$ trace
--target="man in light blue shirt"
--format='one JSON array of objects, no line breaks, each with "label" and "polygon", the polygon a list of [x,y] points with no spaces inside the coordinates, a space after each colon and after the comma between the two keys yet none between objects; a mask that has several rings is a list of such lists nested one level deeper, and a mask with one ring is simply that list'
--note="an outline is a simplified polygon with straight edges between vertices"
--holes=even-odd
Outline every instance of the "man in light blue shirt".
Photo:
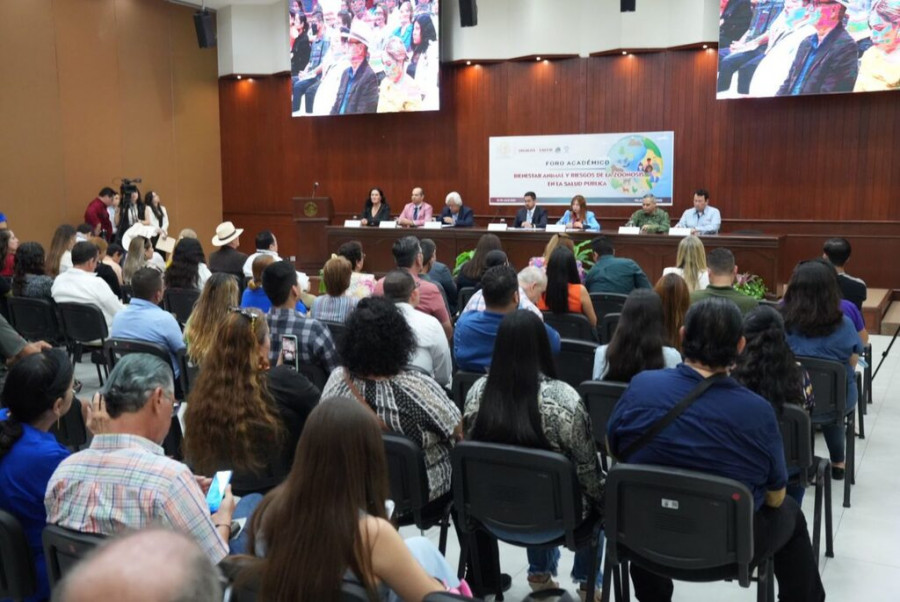
[{"label": "man in light blue shirt", "polygon": [[713,207],[709,206],[709,194],[707,190],[703,189],[699,189],[695,192],[693,203],[694,208],[686,210],[676,226],[678,228],[690,228],[693,235],[704,235],[717,234],[721,225],[721,218],[719,210]]},{"label": "man in light blue shirt", "polygon": [[114,338],[132,340],[153,343],[164,347],[169,351],[176,379],[180,374],[180,370],[177,353],[185,348],[183,336],[177,321],[173,315],[159,307],[163,294],[162,274],[157,269],[144,267],[138,270],[131,278],[132,300],[123,310],[116,314],[111,327],[110,336]]}]

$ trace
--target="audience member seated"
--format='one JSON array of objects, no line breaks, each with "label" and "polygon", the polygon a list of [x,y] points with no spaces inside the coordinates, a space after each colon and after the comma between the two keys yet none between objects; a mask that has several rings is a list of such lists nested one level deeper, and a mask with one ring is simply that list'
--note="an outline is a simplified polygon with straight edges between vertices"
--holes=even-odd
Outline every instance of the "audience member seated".
[{"label": "audience member seated", "polygon": [[[543,323],[528,311],[514,311],[503,318],[498,329],[490,373],[475,382],[467,394],[464,417],[466,437],[472,440],[546,449],[565,455],[575,467],[582,494],[584,517],[602,512],[601,470],[591,428],[590,418],[578,392],[565,382],[558,380],[548,338]],[[527,548],[529,584],[534,591],[559,587],[554,580],[560,556],[559,548]],[[583,592],[589,579],[590,546],[576,550],[572,576]],[[561,532],[536,534],[533,543],[537,544],[562,536]],[[602,570],[595,576],[598,587],[602,585]],[[603,543],[602,537],[597,555],[602,556]],[[596,600],[600,600],[601,592],[596,590]]]},{"label": "audience member seated", "polygon": [[94,235],[94,229],[89,223],[83,223],[76,227],[76,242],[89,241]]},{"label": "audience member seated", "polygon": [[342,338],[340,352],[343,365],[332,372],[322,392],[322,404],[328,404],[331,398],[341,397],[353,399],[375,412],[386,430],[406,435],[424,450],[429,487],[429,500],[433,500],[449,492],[451,481],[450,451],[457,436],[461,417],[460,411],[437,382],[418,371],[406,369],[416,349],[416,339],[404,316],[391,300],[381,297],[373,297],[361,301],[347,322],[347,328],[354,336]]},{"label": "audience member seated", "polygon": [[72,249],[73,268],[56,277],[51,288],[52,298],[58,303],[76,303],[93,305],[100,309],[104,316],[108,328],[111,328],[114,316],[123,309],[123,305],[106,283],[95,274],[95,269],[98,262],[98,248],[89,242],[79,242]]},{"label": "audience member seated", "polygon": [[230,220],[217,225],[215,236],[212,239],[212,245],[218,249],[209,255],[209,268],[212,273],[226,273],[234,276],[242,281],[244,277],[243,267],[248,257],[248,255],[237,250],[240,244],[240,236],[244,229],[236,228]]},{"label": "audience member seated", "polygon": [[108,266],[105,261],[108,247],[108,244],[104,238],[100,237],[92,237],[88,241],[98,248],[98,261],[95,271],[96,275],[105,282],[119,299],[124,299],[118,277],[112,267]]},{"label": "audience member seated", "polygon": [[131,282],[132,290],[132,300],[113,320],[110,332],[110,337],[153,343],[166,348],[170,353],[173,370],[176,377],[180,376],[180,363],[176,354],[186,348],[180,327],[175,317],[160,307],[163,295],[163,287],[162,276],[158,270],[145,266],[133,275]]},{"label": "audience member seated", "polygon": [[13,276],[14,264],[16,253],[19,246],[19,241],[12,230],[4,229],[0,231],[0,269],[0,276],[8,278]]},{"label": "audience member seated", "polygon": [[468,287],[479,288],[481,279],[487,268],[486,263],[488,253],[495,250],[502,251],[502,246],[499,237],[491,233],[486,233],[480,237],[475,249],[472,258],[465,262],[462,266],[456,279],[457,290]]},{"label": "audience member seated", "polygon": [[91,602],[97,600],[153,600],[157,602],[177,602],[182,599],[197,602],[222,602],[223,590],[220,573],[194,541],[179,533],[158,526],[128,534],[105,542],[76,565],[58,586],[54,599],[60,602]]},{"label": "audience member seated", "polygon": [[202,290],[211,274],[206,264],[202,246],[199,241],[193,238],[183,238],[175,245],[171,263],[165,272],[165,283],[167,288],[188,289]]},{"label": "audience member seated", "polygon": [[124,284],[130,286],[132,276],[140,269],[146,266],[157,269],[155,265],[148,262],[148,258],[153,253],[153,249],[149,239],[139,236],[132,239],[127,252],[122,270]]},{"label": "audience member seated", "polygon": [[103,259],[102,262],[110,267],[116,275],[119,285],[124,284],[122,268],[121,263],[125,254],[125,250],[117,243],[109,243],[107,248],[106,255]]},{"label": "audience member seated", "polygon": [[421,274],[422,278],[439,286],[443,291],[451,315],[457,314],[458,291],[450,270],[448,266],[441,262],[437,261],[436,246],[433,240],[425,238],[420,240],[420,244],[423,252],[423,266]]},{"label": "audience member seated", "polygon": [[66,271],[72,267],[71,251],[76,242],[76,233],[75,228],[67,224],[63,224],[58,227],[54,233],[51,243],[46,262],[46,274],[52,278]]},{"label": "audience member seated", "polygon": [[339,256],[334,256],[325,263],[323,270],[323,281],[326,293],[315,298],[310,313],[310,317],[319,320],[338,323],[344,323],[350,313],[356,306],[360,299],[344,295],[349,288],[352,274],[352,268],[350,263],[346,258]]},{"label": "audience member seated", "polygon": [[338,249],[336,254],[345,257],[351,263],[353,270],[350,287],[346,294],[351,297],[362,298],[373,295],[375,288],[376,280],[374,275],[361,272],[363,271],[365,256],[360,241],[350,241],[341,245]]},{"label": "audience member seated", "polygon": [[297,273],[292,265],[285,261],[275,261],[264,270],[262,279],[264,291],[272,303],[267,319],[271,335],[271,348],[269,356],[270,363],[276,363],[280,355],[282,347],[281,336],[292,335],[297,337],[297,350],[299,362],[318,366],[328,373],[338,366],[338,356],[332,336],[328,327],[318,320],[305,317],[296,311],[296,304],[300,297],[300,288],[297,281]]},{"label": "audience member seated", "polygon": [[645,370],[655,370],[663,368],[675,368],[681,361],[681,354],[676,348],[666,345],[663,318],[663,307],[660,297],[652,290],[638,289],[629,294],[622,310],[620,320],[609,344],[598,347],[595,353],[593,379],[628,383],[637,374]]},{"label": "audience member seated", "polygon": [[[504,265],[494,267],[485,272],[482,282],[482,289],[485,306],[485,311],[473,311],[462,314],[457,322],[454,337],[454,352],[458,369],[483,373],[488,371],[493,353],[495,339],[500,323],[505,315],[516,311],[519,306],[519,288],[516,273],[512,267]],[[560,350],[560,336],[556,330],[545,324],[552,352],[555,356]]]},{"label": "audience member seated", "polygon": [[375,227],[379,226],[381,221],[390,221],[390,209],[385,196],[380,188],[372,188],[367,199],[366,198],[361,224],[365,226],[371,226]]},{"label": "audience member seated", "polygon": [[690,306],[690,294],[686,283],[682,277],[676,274],[667,274],[660,278],[654,289],[662,301],[663,311],[664,344],[681,352],[681,339],[680,330],[684,323],[684,319]]},{"label": "audience member seated", "polygon": [[[629,463],[664,465],[709,473],[743,482],[754,495],[755,565],[760,559],[773,555],[780,598],[786,600],[823,601],[825,595],[816,565],[804,516],[796,502],[784,494],[787,477],[781,435],[772,404],[726,375],[744,346],[741,313],[732,301],[712,297],[694,304],[687,314],[683,340],[685,362],[674,369],[646,371],[635,377],[615,408],[608,424],[608,443],[611,455]],[[630,572],[637,600],[672,600],[672,580],[656,575],[633,563]],[[644,445],[632,451],[633,444],[649,429],[700,386],[706,386],[693,403],[670,424]]]},{"label": "audience member seated", "polygon": [[[552,236],[545,247],[543,256],[533,257],[529,260],[529,266],[537,267],[545,271],[551,255],[556,248],[560,246],[564,247],[575,253],[575,248],[573,239],[567,233],[557,233]],[[581,260],[576,260],[580,281],[584,283],[586,274]]]},{"label": "audience member seated", "polygon": [[34,242],[27,242],[21,244],[15,258],[14,274],[12,282],[12,295],[17,296],[36,298],[51,299],[51,290],[53,278],[45,274],[45,259],[44,250],[40,243]]},{"label": "audience member seated", "polygon": [[464,206],[462,199],[459,193],[454,191],[447,194],[445,201],[445,206],[442,210],[440,216],[440,220],[444,226],[465,227],[472,227],[474,224],[474,211],[469,207]]},{"label": "audience member seated", "polygon": [[[798,264],[795,268],[785,293],[781,309],[784,319],[788,344],[795,355],[821,358],[841,362],[846,366],[847,378],[847,394],[845,414],[853,413],[858,400],[857,388],[854,374],[859,355],[862,351],[862,343],[854,325],[842,312],[840,306],[840,290],[833,272],[826,266],[818,262],[810,261]],[[831,459],[833,477],[839,480],[844,478],[845,468],[845,429],[843,422],[839,425],[822,423],[833,420],[834,416],[817,415],[813,421],[820,424]]]},{"label": "audience member seated", "polygon": [[50,349],[51,345],[44,341],[27,342],[9,323],[1,314],[0,317],[0,361],[0,387],[6,377],[6,372],[7,368],[19,360],[32,354],[37,353],[45,349]]},{"label": "audience member seated", "polygon": [[585,198],[581,195],[575,195],[570,202],[570,206],[557,223],[563,225],[568,229],[594,231],[598,231],[602,228],[597,221],[593,212],[587,210],[587,203]]},{"label": "audience member seated", "polygon": [[185,457],[194,469],[204,474],[211,474],[220,470],[233,470],[232,487],[237,495],[268,491],[283,481],[289,471],[300,435],[307,418],[319,400],[319,391],[305,376],[282,364],[269,371],[268,355],[270,343],[265,317],[258,309],[236,309],[228,314],[217,334],[218,344],[209,351],[190,394],[184,418],[185,428]]},{"label": "audience member seated", "polygon": [[449,345],[445,334],[441,326],[434,317],[414,310],[419,301],[419,293],[412,276],[404,270],[395,269],[388,273],[384,280],[384,296],[391,300],[397,305],[416,339],[416,347],[408,365],[419,369],[445,387],[449,387],[452,379],[452,361]]},{"label": "audience member seated", "polygon": [[[263,314],[267,313],[271,308],[271,302],[262,287],[262,275],[266,267],[275,261],[271,255],[260,255],[253,261],[253,279],[247,283],[247,287],[243,290],[241,301],[241,307],[245,308],[250,307],[258,308]],[[296,310],[302,314],[307,315],[308,309],[302,301],[298,300],[296,306]]]},{"label": "audience member seated", "polygon": [[615,251],[611,240],[602,235],[591,241],[594,264],[585,276],[584,283],[589,293],[605,293],[628,294],[636,288],[643,288],[650,289],[651,285],[645,274],[638,264],[631,259],[615,257]]},{"label": "audience member seated", "polygon": [[371,410],[351,398],[325,399],[312,413],[298,445],[293,468],[284,484],[268,494],[258,507],[250,523],[250,549],[263,558],[248,566],[238,580],[259,586],[259,600],[337,600],[344,581],[357,582],[367,589],[371,600],[421,600],[429,593],[461,585],[454,571],[427,538],[417,537],[404,541],[387,517],[386,502],[389,495],[388,470],[380,428]]},{"label": "audience member seated", "polygon": [[161,271],[165,271],[167,262],[162,255],[154,250],[154,241],[158,239],[160,229],[138,222],[126,230],[123,235],[121,242],[122,246],[130,252],[135,238],[145,238],[148,242],[145,246],[145,257],[148,262]]},{"label": "audience member seated", "polygon": [[[410,273],[416,281],[417,287],[419,289],[420,301],[416,309],[434,317],[440,322],[449,341],[453,334],[453,326],[451,325],[449,312],[440,290],[436,285],[421,278],[421,274],[423,267],[423,253],[418,240],[413,236],[407,236],[397,240],[393,245],[392,250],[397,267]],[[376,282],[375,295],[383,295],[383,278]]]},{"label": "audience member seated", "polygon": [[204,358],[211,349],[217,345],[217,331],[219,326],[224,320],[230,309],[238,304],[238,287],[234,277],[226,273],[216,273],[211,276],[201,293],[184,329],[184,337],[189,358],[195,365],[200,366]]},{"label": "audience member seated", "polygon": [[[537,306],[547,288],[547,276],[544,270],[533,266],[528,266],[518,273],[517,278],[519,285],[519,304],[518,309],[524,309],[532,312],[543,321],[543,313]],[[473,295],[461,313],[473,311],[482,311],[486,309],[483,293],[483,289],[478,289]]]},{"label": "audience member seated", "polygon": [[704,289],[695,289],[691,294],[691,303],[694,304],[704,299],[715,297],[728,299],[735,303],[744,315],[759,305],[757,300],[736,290],[733,285],[738,271],[733,254],[728,248],[715,248],[708,255],[707,261],[709,276],[709,285]]},{"label": "audience member seated", "polygon": [[[869,341],[869,337],[861,311],[853,302],[843,297],[840,301],[840,307],[843,314],[851,320],[862,342],[863,346],[867,345]],[[840,283],[839,274],[832,263],[826,259],[822,258],[817,258],[809,261],[817,262],[827,267],[829,272],[835,277],[840,289]],[[841,291],[842,296],[844,291]]]},{"label": "audience member seated", "polygon": [[835,268],[838,274],[838,282],[843,298],[851,302],[861,311],[863,304],[867,297],[867,285],[863,280],[847,274],[844,266],[849,259],[852,251],[849,241],[843,238],[831,238],[826,241],[823,250],[823,257],[829,261]]},{"label": "audience member seated", "polygon": [[668,267],[663,270],[663,275],[673,273],[682,277],[688,286],[690,292],[705,289],[709,284],[709,277],[706,260],[705,248],[699,237],[692,235],[682,239],[678,246],[675,267]]},{"label": "audience member seated", "polygon": [[570,250],[564,247],[560,247],[554,250],[546,269],[547,277],[547,289],[538,303],[538,308],[544,311],[551,311],[556,314],[577,313],[585,315],[594,328],[597,324],[597,317],[589,293],[580,280],[574,255]]},{"label": "audience member seated", "polygon": [[[49,598],[49,588],[42,543],[42,532],[46,524],[44,496],[50,477],[61,461],[71,454],[49,431],[52,425],[68,412],[73,403],[79,403],[74,396],[74,369],[65,352],[57,349],[48,349],[19,360],[10,370],[2,391],[2,403],[4,408],[0,410],[0,508],[14,515],[22,525],[34,558],[38,585],[37,594],[34,599],[45,600]],[[87,425],[95,434],[103,431],[100,413],[92,419],[91,409],[88,405],[83,407]],[[95,398],[95,407],[100,403],[99,396]]]},{"label": "audience member seated", "polygon": [[145,354],[129,354],[119,360],[109,377],[104,395],[110,420],[108,430],[94,437],[89,448],[74,454],[62,462],[53,474],[47,487],[45,502],[48,523],[77,531],[110,535],[129,529],[139,529],[152,524],[164,524],[191,536],[214,564],[220,562],[227,554],[235,501],[228,486],[218,511],[211,515],[198,479],[184,464],[166,457],[160,444],[168,433],[175,406],[171,368],[158,358]]}]

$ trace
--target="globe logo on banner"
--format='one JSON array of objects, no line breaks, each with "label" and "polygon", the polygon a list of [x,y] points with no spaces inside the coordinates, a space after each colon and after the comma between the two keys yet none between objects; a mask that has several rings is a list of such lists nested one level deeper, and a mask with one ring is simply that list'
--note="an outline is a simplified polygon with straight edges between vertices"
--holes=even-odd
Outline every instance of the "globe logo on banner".
[{"label": "globe logo on banner", "polygon": [[641,195],[651,191],[664,174],[665,165],[662,157],[662,153],[654,141],[646,137],[633,135],[623,138],[614,144],[610,150],[608,156],[610,163],[610,184],[613,189],[629,195]]}]

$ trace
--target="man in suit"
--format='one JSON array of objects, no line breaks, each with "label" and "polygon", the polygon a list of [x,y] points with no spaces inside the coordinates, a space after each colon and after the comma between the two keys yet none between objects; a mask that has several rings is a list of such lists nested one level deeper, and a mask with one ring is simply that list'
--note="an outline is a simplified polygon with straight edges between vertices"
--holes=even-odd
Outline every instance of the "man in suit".
[{"label": "man in suit", "polygon": [[547,224],[547,213],[544,208],[536,206],[536,196],[534,192],[529,191],[524,194],[524,207],[518,210],[516,216],[514,226],[516,228],[545,228]]},{"label": "man in suit", "polygon": [[232,222],[228,221],[220,224],[216,229],[216,234],[212,239],[212,245],[219,249],[211,253],[209,257],[209,268],[212,273],[226,273],[234,275],[240,283],[244,278],[243,267],[248,255],[237,250],[240,243],[239,238],[244,229],[235,228]]},{"label": "man in suit", "polygon": [[719,48],[728,48],[745,34],[750,25],[752,17],[752,7],[751,0],[730,0],[722,12],[720,18],[720,31]]},{"label": "man in suit", "polygon": [[379,88],[377,77],[368,62],[368,49],[371,37],[371,30],[362,19],[354,19],[348,35],[347,49],[350,65],[342,74],[340,83],[331,114],[338,115],[360,113],[374,113],[377,109]]},{"label": "man in suit", "polygon": [[474,222],[473,212],[471,208],[464,206],[460,194],[454,191],[449,193],[446,197],[445,201],[445,205],[440,215],[440,220],[442,224],[457,227],[472,227]]}]

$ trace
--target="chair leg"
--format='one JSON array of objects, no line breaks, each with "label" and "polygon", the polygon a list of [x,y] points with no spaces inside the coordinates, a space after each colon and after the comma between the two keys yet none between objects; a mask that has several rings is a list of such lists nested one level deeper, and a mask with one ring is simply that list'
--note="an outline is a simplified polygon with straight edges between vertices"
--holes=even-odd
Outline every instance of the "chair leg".
[{"label": "chair leg", "polygon": [[459,558],[457,575],[460,580],[466,577],[466,561],[468,553],[469,544],[471,539],[471,534],[466,534],[459,530],[460,538],[460,556]]},{"label": "chair leg", "polygon": [[[850,484],[855,486],[855,472],[856,456],[855,452],[856,444],[856,437],[852,436],[850,438],[852,450],[852,454],[849,458],[848,469]],[[855,434],[855,415],[851,413],[849,419],[851,423],[849,432]]]},{"label": "chair leg", "polygon": [[97,372],[99,381],[101,388],[104,384],[104,383],[102,374],[100,364],[96,364]]},{"label": "chair leg", "polygon": [[591,559],[589,565],[587,589],[585,599],[588,601],[593,602],[594,600],[596,585],[596,573],[598,569],[598,559],[597,559],[599,544],[599,530],[592,540],[591,545]]},{"label": "chair leg", "polygon": [[817,566],[819,565],[819,559],[822,519],[822,513],[824,486],[824,470],[823,468],[824,462],[817,462],[816,476],[814,512],[814,518],[812,544]]},{"label": "chair leg", "polygon": [[850,496],[850,491],[853,480],[855,449],[855,421],[852,413],[850,418],[846,423],[845,452],[845,459],[846,473],[844,481],[844,492],[843,507],[847,508],[851,507]]},{"label": "chair leg", "polygon": [[834,558],[833,541],[833,522],[832,495],[832,483],[830,466],[830,462],[821,462],[824,466],[824,487],[825,509],[825,530],[826,550],[825,555],[830,558]]},{"label": "chair leg", "polygon": [[622,578],[621,584],[623,599],[626,602],[630,601],[630,574],[629,570],[628,563],[624,563],[622,566],[621,578]]},{"label": "chair leg", "polygon": [[771,557],[767,563],[767,567],[766,572],[767,572],[766,583],[767,598],[768,602],[776,602],[775,589],[774,566],[774,557]]},{"label": "chair leg", "polygon": [[442,517],[440,524],[439,549],[442,556],[446,556],[446,549],[448,532],[450,520],[450,514],[451,506],[449,503]]},{"label": "chair leg", "polygon": [[861,439],[865,439],[865,430],[864,417],[867,410],[862,387],[862,381],[861,376],[857,372],[857,386],[858,400],[857,404],[859,429],[859,433],[858,437]]},{"label": "chair leg", "polygon": [[[613,571],[618,571],[619,569],[618,565],[613,566],[608,551],[608,545],[604,560],[604,565],[601,602],[609,602],[611,597],[611,580],[613,575]],[[616,601],[620,599],[618,590],[616,592]]]}]

